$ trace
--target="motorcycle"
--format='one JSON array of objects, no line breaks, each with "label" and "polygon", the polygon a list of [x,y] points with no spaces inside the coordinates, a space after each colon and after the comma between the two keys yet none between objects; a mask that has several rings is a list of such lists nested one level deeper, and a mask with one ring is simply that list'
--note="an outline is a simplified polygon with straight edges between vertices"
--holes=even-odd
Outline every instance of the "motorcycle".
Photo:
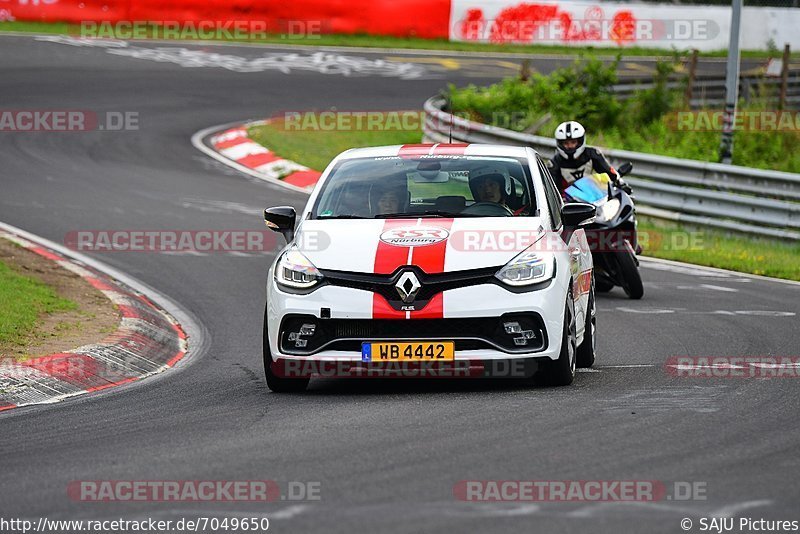
[{"label": "motorcycle", "polygon": [[[637,254],[641,252],[637,237],[637,224],[633,199],[629,185],[622,183],[618,184],[610,180],[607,174],[594,174],[577,180],[565,190],[565,195],[569,201],[587,202],[596,206],[597,214],[594,222],[585,227],[587,238],[592,249],[595,271],[595,289],[599,292],[608,292],[615,286],[620,286],[630,299],[641,299],[644,293]],[[631,172],[632,163],[624,163],[617,171],[620,177]]]}]

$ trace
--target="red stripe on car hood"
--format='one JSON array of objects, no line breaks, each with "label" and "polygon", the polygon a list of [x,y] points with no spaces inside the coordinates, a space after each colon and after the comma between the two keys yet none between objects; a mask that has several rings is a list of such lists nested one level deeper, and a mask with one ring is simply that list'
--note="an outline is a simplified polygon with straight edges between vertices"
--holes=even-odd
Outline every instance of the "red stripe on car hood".
[{"label": "red stripe on car hood", "polygon": [[[409,247],[389,244],[383,241],[379,242],[376,252],[374,272],[380,274],[390,274],[403,265],[415,265],[428,274],[436,274],[444,271],[447,242],[446,238],[438,242],[430,245],[416,246]],[[373,318],[443,318],[443,296],[439,294],[434,296],[423,309],[409,312],[394,310],[383,297],[374,292],[373,297]],[[409,220],[386,220],[382,232],[407,226],[436,228],[445,230],[449,233],[453,223],[453,219],[417,219],[414,223]]]}]

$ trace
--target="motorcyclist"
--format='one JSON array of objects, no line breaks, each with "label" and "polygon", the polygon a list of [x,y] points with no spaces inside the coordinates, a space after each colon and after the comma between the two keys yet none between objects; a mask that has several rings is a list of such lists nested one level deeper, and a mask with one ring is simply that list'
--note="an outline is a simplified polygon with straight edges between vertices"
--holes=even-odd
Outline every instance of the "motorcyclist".
[{"label": "motorcyclist", "polygon": [[565,189],[575,181],[587,175],[594,173],[600,174],[605,173],[620,187],[630,193],[629,188],[610,164],[599,149],[585,145],[585,128],[576,121],[568,121],[559,124],[555,132],[556,146],[556,153],[551,162],[550,172],[563,195]]}]

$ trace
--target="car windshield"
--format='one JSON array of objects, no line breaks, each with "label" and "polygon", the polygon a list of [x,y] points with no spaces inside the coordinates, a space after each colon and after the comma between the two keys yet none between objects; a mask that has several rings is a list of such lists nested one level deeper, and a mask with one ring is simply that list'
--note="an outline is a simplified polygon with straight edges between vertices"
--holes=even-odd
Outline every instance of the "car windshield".
[{"label": "car windshield", "polygon": [[424,156],[415,158],[393,157],[346,159],[335,166],[324,183],[312,212],[312,218],[368,218],[525,216],[535,214],[536,204],[530,186],[531,180],[526,160],[508,157],[464,156]]}]

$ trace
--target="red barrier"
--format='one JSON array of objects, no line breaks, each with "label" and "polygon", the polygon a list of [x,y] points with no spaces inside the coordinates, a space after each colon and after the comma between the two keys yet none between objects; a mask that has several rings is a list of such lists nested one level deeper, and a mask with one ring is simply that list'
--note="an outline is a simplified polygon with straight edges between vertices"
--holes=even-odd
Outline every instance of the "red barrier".
[{"label": "red barrier", "polygon": [[15,20],[26,21],[57,22],[68,22],[79,23],[83,21],[104,21],[115,22],[128,19],[130,0],[40,0],[36,2],[24,0],[7,0],[0,4]]},{"label": "red barrier", "polygon": [[122,21],[170,21],[198,23],[202,21],[264,21],[269,31],[283,33],[294,25],[312,24],[321,33],[365,34],[447,39],[449,35],[450,0],[299,0],[292,1],[276,0],[41,0],[34,2],[27,0],[5,0],[0,6],[8,10],[15,20],[77,23],[88,21],[116,23]]}]

